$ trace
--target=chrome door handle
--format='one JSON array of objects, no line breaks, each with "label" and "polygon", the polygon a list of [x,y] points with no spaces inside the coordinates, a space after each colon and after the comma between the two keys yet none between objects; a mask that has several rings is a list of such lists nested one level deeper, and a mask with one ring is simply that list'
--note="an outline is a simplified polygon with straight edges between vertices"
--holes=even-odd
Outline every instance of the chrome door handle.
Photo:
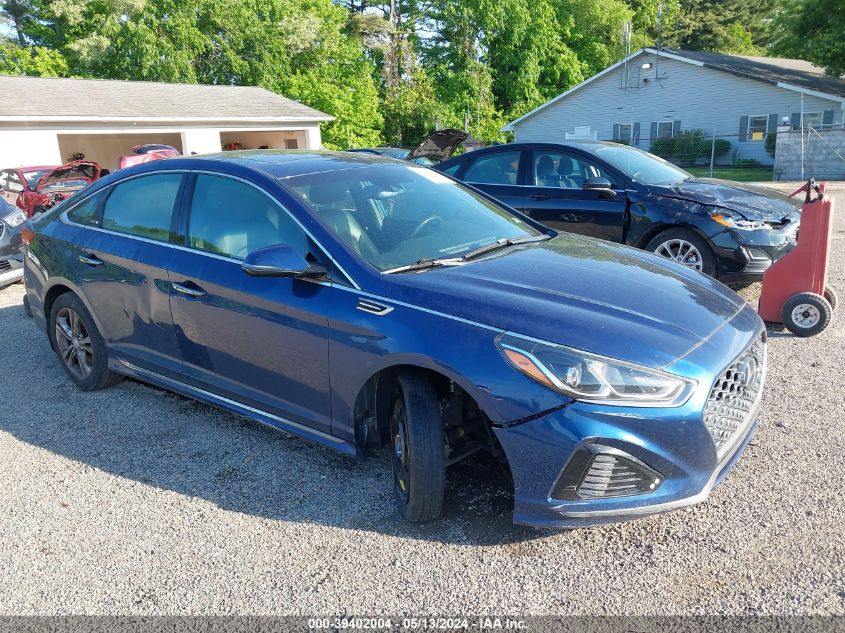
[{"label": "chrome door handle", "polygon": [[83,263],[90,266],[99,266],[105,263],[104,261],[99,258],[96,255],[91,254],[87,255],[80,255],[78,259]]},{"label": "chrome door handle", "polygon": [[194,288],[178,283],[172,282],[173,289],[180,293],[193,297],[197,297],[206,296],[207,292],[199,288]]}]

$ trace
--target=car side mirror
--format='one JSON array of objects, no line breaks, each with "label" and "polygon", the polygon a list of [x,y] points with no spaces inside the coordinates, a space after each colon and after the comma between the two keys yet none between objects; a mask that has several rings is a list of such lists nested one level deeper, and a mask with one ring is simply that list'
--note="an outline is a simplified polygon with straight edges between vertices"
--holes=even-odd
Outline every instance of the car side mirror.
[{"label": "car side mirror", "polygon": [[612,183],[608,179],[599,177],[593,177],[585,180],[581,188],[586,191],[594,191],[598,193],[603,197],[614,197],[616,194],[612,187]]},{"label": "car side mirror", "polygon": [[248,274],[254,276],[300,278],[317,278],[326,276],[328,272],[325,266],[317,263],[309,263],[289,246],[285,244],[279,244],[256,250],[248,254],[242,264],[242,269]]}]

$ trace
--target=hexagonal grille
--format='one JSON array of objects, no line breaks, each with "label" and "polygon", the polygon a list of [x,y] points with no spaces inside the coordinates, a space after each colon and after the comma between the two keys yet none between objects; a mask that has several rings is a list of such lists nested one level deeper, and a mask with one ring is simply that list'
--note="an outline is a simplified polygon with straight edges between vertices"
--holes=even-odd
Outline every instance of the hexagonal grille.
[{"label": "hexagonal grille", "polygon": [[710,393],[704,412],[704,422],[710,433],[716,446],[718,458],[721,460],[744,434],[743,432],[751,422],[762,394],[766,368],[766,344],[762,335],[742,354],[733,363],[716,381]]}]

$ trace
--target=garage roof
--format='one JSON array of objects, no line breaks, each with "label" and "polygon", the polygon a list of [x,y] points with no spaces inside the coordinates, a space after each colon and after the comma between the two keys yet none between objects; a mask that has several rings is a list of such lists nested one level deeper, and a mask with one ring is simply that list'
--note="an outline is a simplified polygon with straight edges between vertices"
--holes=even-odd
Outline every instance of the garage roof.
[{"label": "garage roof", "polygon": [[174,121],[209,120],[220,121],[239,120],[262,121],[331,121],[334,117],[260,87],[183,84],[113,80],[0,76],[0,120],[119,120]]}]

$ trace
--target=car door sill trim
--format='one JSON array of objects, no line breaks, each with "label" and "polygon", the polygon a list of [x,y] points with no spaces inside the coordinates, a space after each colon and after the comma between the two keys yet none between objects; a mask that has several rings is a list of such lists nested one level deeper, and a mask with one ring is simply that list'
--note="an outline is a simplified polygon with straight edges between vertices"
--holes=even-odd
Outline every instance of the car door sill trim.
[{"label": "car door sill trim", "polygon": [[216,405],[222,408],[248,417],[267,426],[289,432],[295,435],[335,449],[347,455],[355,456],[359,453],[353,444],[329,434],[246,404],[162,375],[150,370],[139,367],[127,361],[120,359],[118,371],[175,391],[179,394]]}]

